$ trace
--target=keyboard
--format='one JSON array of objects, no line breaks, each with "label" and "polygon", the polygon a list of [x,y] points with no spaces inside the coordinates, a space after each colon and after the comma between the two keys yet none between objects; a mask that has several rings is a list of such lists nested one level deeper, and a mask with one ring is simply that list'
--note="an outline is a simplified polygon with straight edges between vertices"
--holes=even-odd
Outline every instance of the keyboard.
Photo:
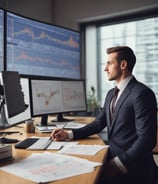
[{"label": "keyboard", "polygon": [[26,149],[37,141],[39,138],[28,138],[24,139],[24,140],[20,142],[15,145],[15,148],[22,149]]},{"label": "keyboard", "polygon": [[42,150],[47,149],[48,146],[52,143],[52,139],[49,138],[51,137],[42,137],[40,138],[33,144],[26,149],[33,150]]}]

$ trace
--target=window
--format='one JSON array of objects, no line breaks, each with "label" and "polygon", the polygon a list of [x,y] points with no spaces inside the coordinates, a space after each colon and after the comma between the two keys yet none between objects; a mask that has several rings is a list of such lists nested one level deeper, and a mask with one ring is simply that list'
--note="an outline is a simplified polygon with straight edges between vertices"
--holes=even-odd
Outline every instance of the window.
[{"label": "window", "polygon": [[101,26],[97,28],[98,39],[98,43],[100,48],[100,52],[98,52],[100,60],[98,62],[100,77],[99,75],[100,81],[99,89],[101,102],[103,103],[107,92],[112,86],[111,82],[107,82],[106,75],[104,69],[106,61],[106,48],[113,46],[123,45],[127,45],[131,47],[134,51],[136,55],[137,59],[136,65],[134,69],[134,74],[138,80],[144,83],[152,89],[155,93],[158,101],[158,17],[154,17],[152,18],[148,18],[141,20],[134,21],[117,24],[106,26]]},{"label": "window", "polygon": [[89,92],[92,85],[96,89],[98,100],[102,107],[108,90],[115,86],[114,82],[108,81],[107,76],[104,70],[107,59],[106,49],[109,47],[121,45],[127,45],[133,49],[136,55],[137,59],[136,65],[134,69],[134,74],[136,78],[140,81],[144,83],[151,88],[154,92],[156,96],[158,103],[158,7],[147,8],[140,11],[133,11],[128,13],[108,16],[100,20],[96,20],[89,22],[88,21],[81,24],[81,31],[84,32],[85,39],[85,43],[84,47],[85,52],[84,54],[86,73],[85,71],[86,87],[87,92]]}]

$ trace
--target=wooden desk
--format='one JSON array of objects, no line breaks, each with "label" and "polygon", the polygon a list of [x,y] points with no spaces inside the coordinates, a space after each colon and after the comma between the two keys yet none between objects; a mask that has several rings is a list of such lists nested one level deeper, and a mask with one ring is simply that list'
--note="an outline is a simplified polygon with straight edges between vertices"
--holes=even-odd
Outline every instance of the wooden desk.
[{"label": "wooden desk", "polygon": [[[101,166],[96,168],[95,169],[94,171],[87,174],[78,175],[76,176],[61,180],[53,182],[51,182],[49,183],[56,184],[94,184],[96,183],[101,170]],[[15,184],[33,184],[34,182],[19,177],[2,171],[0,171],[0,183],[2,184],[6,184],[10,183]],[[6,130],[9,131],[15,131],[13,130],[20,131],[22,134],[23,135],[17,134],[8,135],[7,137],[16,138],[20,140],[22,140],[27,137],[34,136],[49,136],[49,134],[48,133],[44,134],[38,133],[37,132],[33,134],[27,133],[25,133],[24,128],[24,124],[21,124],[22,127],[13,127],[9,129]],[[13,144],[13,151],[14,161],[10,162],[12,163],[23,159],[35,152],[44,152],[42,151],[33,151],[29,150],[15,149]],[[77,157],[85,158],[91,161],[102,162],[106,158],[107,154],[107,149],[103,149],[94,156],[79,156]],[[98,135],[94,135],[86,139],[80,140],[78,141],[82,144],[99,144],[104,145],[104,142],[100,139]],[[76,120],[77,121],[85,123],[88,123],[90,122],[95,118],[91,117],[77,117]],[[52,152],[54,151],[49,151]]]}]

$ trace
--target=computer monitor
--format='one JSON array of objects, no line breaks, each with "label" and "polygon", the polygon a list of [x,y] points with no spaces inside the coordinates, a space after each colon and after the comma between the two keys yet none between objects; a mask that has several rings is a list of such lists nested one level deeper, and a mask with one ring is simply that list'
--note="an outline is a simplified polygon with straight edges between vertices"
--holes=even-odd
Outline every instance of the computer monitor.
[{"label": "computer monitor", "polygon": [[4,10],[0,9],[0,71],[3,71],[4,69]]},{"label": "computer monitor", "polygon": [[[19,72],[7,71],[2,71],[0,74],[0,80],[1,88],[0,92],[1,102],[0,110],[1,114],[1,126],[5,128],[6,127],[8,127],[8,123],[7,120],[25,111],[28,107],[29,106],[25,104],[24,96],[24,92],[23,94],[20,81],[20,77],[18,73]],[[3,121],[4,119],[4,123],[3,125]]]},{"label": "computer monitor", "polygon": [[41,125],[47,126],[47,119],[49,114],[57,114],[57,120],[55,121],[66,121],[68,120],[62,117],[63,113],[70,112],[77,112],[86,111],[86,96],[84,82],[83,80],[69,81],[63,81],[55,80],[49,79],[51,80],[45,79],[31,79],[30,81],[31,108],[32,116],[41,116]]},{"label": "computer monitor", "polygon": [[68,29],[54,25],[42,22],[18,15],[14,13],[8,12],[7,13],[6,21],[7,19],[6,27],[7,31],[6,36],[7,43],[6,50],[6,70],[11,71],[18,71],[20,75],[41,76],[56,77],[65,78],[80,79],[80,33],[76,31]]},{"label": "computer monitor", "polygon": [[24,94],[24,98],[25,104],[29,105],[28,106],[24,112],[19,113],[19,114],[14,116],[7,119],[8,124],[9,128],[10,126],[14,126],[27,120],[31,119],[30,101],[29,88],[29,79],[27,78],[20,78],[21,88],[22,86],[22,91]]}]

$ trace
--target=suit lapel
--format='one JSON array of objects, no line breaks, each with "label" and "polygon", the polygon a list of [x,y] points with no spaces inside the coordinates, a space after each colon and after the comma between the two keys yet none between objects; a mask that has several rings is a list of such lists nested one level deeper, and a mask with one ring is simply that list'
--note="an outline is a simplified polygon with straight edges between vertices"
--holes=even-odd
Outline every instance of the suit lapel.
[{"label": "suit lapel", "polygon": [[[109,135],[110,135],[116,123],[116,120],[119,114],[119,111],[121,107],[125,101],[127,97],[128,97],[131,92],[131,88],[133,87],[134,83],[136,80],[134,77],[129,83],[123,92],[118,100],[116,105],[114,114],[113,115],[113,119],[110,126],[109,131]],[[110,113],[109,111],[109,115],[110,117]],[[110,101],[109,103],[111,103]]]}]

